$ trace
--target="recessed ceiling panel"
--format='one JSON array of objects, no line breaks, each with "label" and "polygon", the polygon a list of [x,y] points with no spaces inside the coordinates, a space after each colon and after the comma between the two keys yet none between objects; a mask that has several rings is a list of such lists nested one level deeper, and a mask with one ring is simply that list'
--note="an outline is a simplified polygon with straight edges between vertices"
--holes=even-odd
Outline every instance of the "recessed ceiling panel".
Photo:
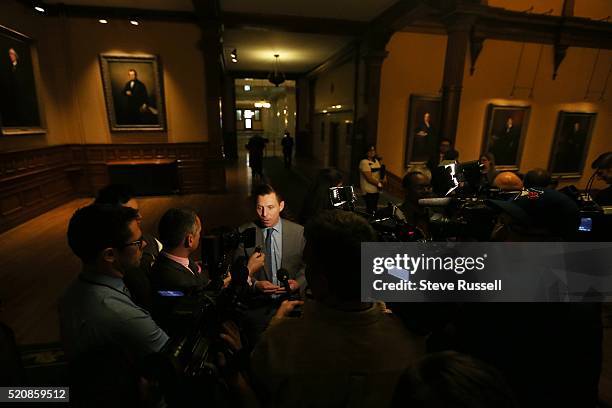
[{"label": "recessed ceiling panel", "polygon": [[[272,71],[274,67],[274,54],[279,54],[280,68],[281,72],[303,73],[317,66],[352,41],[350,37],[278,32],[261,29],[246,29],[242,30],[226,30],[224,34],[224,49],[229,70],[260,71]],[[238,63],[231,63],[229,54],[233,49],[237,49]]]}]

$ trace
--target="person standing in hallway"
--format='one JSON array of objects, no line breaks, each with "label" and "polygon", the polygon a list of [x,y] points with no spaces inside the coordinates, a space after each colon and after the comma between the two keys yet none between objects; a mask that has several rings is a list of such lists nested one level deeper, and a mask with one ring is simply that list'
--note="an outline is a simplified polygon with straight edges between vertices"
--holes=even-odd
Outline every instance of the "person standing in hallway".
[{"label": "person standing in hallway", "polygon": [[284,135],[281,142],[283,152],[285,168],[289,169],[291,167],[293,151],[294,144],[294,140],[291,136],[289,131],[285,131]]},{"label": "person standing in hallway", "polygon": [[246,146],[245,146],[249,153],[249,166],[251,167],[254,179],[258,177],[261,181],[263,178],[263,154],[268,140],[256,134],[250,138]]},{"label": "person standing in hallway", "polygon": [[359,167],[360,173],[360,184],[361,190],[364,195],[364,199],[366,204],[366,212],[369,214],[373,214],[376,212],[380,193],[385,182],[384,177],[381,177],[381,165],[376,155],[376,147],[372,145],[367,148],[366,157],[360,163]]}]

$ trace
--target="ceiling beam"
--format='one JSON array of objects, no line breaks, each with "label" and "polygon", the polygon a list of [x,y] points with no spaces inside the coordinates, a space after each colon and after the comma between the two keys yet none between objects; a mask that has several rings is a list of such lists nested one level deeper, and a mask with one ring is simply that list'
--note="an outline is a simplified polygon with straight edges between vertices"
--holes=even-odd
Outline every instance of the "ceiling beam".
[{"label": "ceiling beam", "polygon": [[457,8],[452,14],[461,15],[472,15],[475,19],[473,33],[475,37],[524,42],[553,44],[558,40],[565,45],[575,47],[612,49],[612,23],[577,17],[542,15],[512,11],[499,8],[476,5],[470,5]]},{"label": "ceiling beam", "polygon": [[451,11],[443,16],[439,15],[429,15],[416,21],[401,29],[404,32],[414,32],[447,35],[447,25],[444,20],[454,16],[473,16],[473,37],[479,39],[489,39],[547,44],[558,42],[574,47],[612,49],[612,23],[573,16],[560,16],[542,15],[514,11],[493,7],[473,5],[466,7],[461,7]]},{"label": "ceiling beam", "polygon": [[357,49],[357,41],[353,41],[347,45],[331,56],[326,60],[309,71],[306,74],[307,77],[312,77],[317,76],[333,68],[341,65],[354,59],[354,56]]},{"label": "ceiling beam", "polygon": [[235,29],[266,28],[275,31],[300,33],[321,34],[345,36],[356,36],[360,34],[367,28],[368,24],[363,22],[339,19],[294,16],[250,13],[224,12],[222,18],[225,29]]}]

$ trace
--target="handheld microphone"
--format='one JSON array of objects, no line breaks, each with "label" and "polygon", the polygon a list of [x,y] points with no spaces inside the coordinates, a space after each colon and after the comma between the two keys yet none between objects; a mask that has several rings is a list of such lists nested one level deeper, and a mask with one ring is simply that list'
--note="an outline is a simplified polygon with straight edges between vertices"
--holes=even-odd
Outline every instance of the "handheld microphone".
[{"label": "handheld microphone", "polygon": [[277,278],[279,282],[280,282],[285,289],[287,293],[287,295],[291,295],[291,291],[289,281],[289,274],[287,270],[283,268],[280,268],[277,272]]},{"label": "handheld microphone", "polygon": [[417,203],[421,206],[430,206],[437,207],[435,206],[442,207],[447,206],[451,203],[451,198],[449,197],[445,197],[441,198],[429,198],[419,199]]}]

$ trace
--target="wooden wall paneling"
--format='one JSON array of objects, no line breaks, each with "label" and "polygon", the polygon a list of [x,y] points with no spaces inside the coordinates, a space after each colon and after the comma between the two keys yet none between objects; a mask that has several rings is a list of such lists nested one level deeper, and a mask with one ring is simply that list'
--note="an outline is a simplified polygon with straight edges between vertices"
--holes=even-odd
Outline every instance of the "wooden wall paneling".
[{"label": "wooden wall paneling", "polygon": [[392,173],[387,171],[387,175],[388,183],[385,189],[387,193],[393,196],[403,198],[405,194],[402,185],[402,178]]},{"label": "wooden wall paneling", "polygon": [[184,143],[174,144],[153,143],[149,144],[114,144],[64,145],[35,149],[0,153],[0,233],[79,196],[93,196],[95,192],[109,183],[108,163],[124,160],[177,160],[178,168],[179,186],[182,193],[220,192],[225,190],[224,160],[209,157],[210,151],[208,143]]}]

